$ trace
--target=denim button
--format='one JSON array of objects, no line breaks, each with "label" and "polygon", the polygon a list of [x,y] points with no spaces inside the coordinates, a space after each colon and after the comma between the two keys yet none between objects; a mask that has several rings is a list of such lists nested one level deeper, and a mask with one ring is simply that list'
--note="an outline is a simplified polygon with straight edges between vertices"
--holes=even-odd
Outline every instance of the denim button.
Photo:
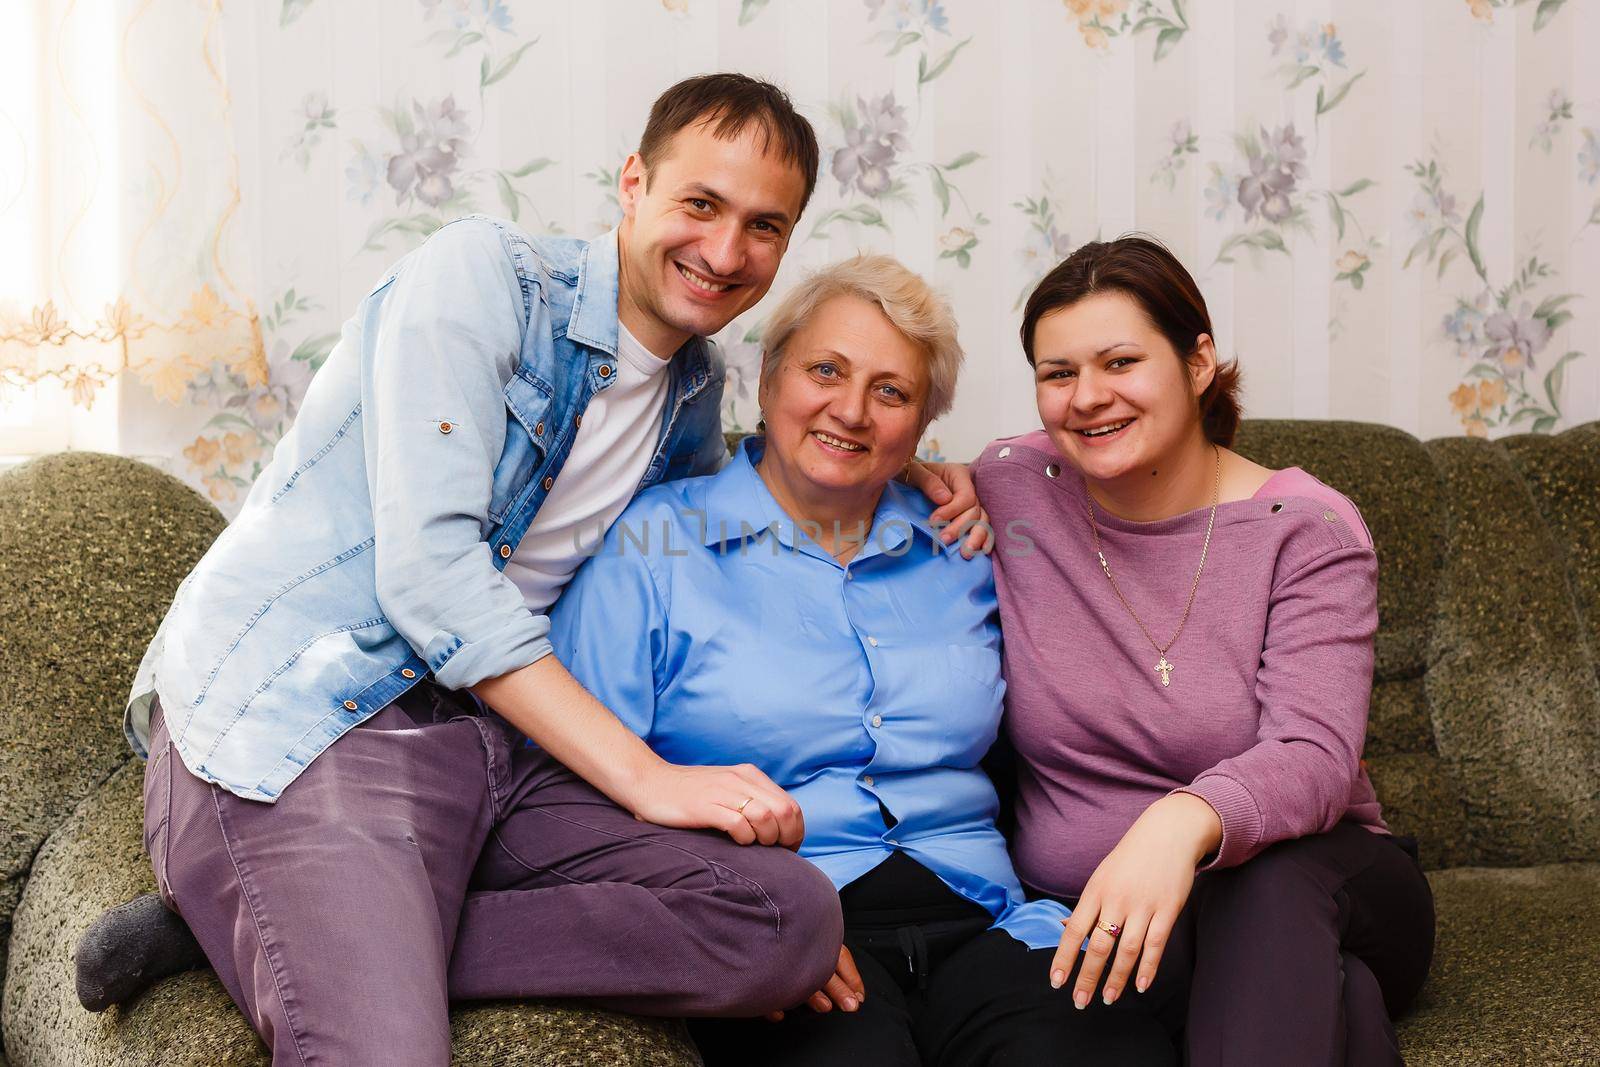
[{"label": "denim button", "polygon": [[500,556],[504,559],[510,559],[513,550],[509,544],[504,544],[500,547],[499,552]]},{"label": "denim button", "polygon": [[342,705],[348,710],[357,710],[358,707],[357,703],[352,700],[345,700]]},{"label": "denim button", "polygon": [[553,488],[554,480],[552,476],[546,476],[542,482],[542,486],[545,491],[548,492]]},{"label": "denim button", "polygon": [[401,672],[402,676],[407,679],[412,679],[416,677],[416,672],[409,668],[403,668]]},{"label": "denim button", "polygon": [[544,429],[545,425],[543,421],[541,421],[536,424],[535,431],[535,435],[542,437],[544,434]]},{"label": "denim button", "polygon": [[582,415],[580,414],[575,417],[574,422],[574,428],[581,428],[582,420]]},{"label": "denim button", "polygon": [[612,369],[610,365],[601,365],[598,370],[600,377],[607,378],[612,374]]},{"label": "denim button", "polygon": [[442,434],[448,434],[452,431],[454,427],[452,423],[448,421],[443,421],[439,423],[439,429]]},{"label": "denim button", "polygon": [[1056,463],[1051,463],[1046,466],[1045,470],[1046,476],[1052,479],[1058,478],[1060,472],[1060,468]]}]

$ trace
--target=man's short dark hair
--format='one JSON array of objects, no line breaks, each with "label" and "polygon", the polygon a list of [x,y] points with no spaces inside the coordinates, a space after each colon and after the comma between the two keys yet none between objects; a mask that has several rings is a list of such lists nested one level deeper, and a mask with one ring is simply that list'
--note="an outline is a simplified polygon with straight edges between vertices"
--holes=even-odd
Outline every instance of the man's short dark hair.
[{"label": "man's short dark hair", "polygon": [[734,139],[753,121],[762,131],[762,152],[775,152],[781,159],[800,168],[806,182],[800,207],[802,213],[815,187],[819,163],[819,150],[812,124],[797,112],[787,94],[772,83],[737,73],[718,73],[694,77],[678,82],[660,95],[652,106],[638,150],[647,172],[664,156],[673,137],[684,128],[706,122],[712,134],[719,139]]}]

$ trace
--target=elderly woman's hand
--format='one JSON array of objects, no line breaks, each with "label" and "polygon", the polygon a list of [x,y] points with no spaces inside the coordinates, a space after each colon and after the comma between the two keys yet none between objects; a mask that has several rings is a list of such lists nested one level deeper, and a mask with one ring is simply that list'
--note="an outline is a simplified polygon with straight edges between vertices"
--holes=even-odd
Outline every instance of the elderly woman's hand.
[{"label": "elderly woman's hand", "polygon": [[906,483],[928,496],[936,505],[930,521],[943,527],[940,532],[941,540],[948,544],[965,534],[961,550],[964,557],[969,558],[988,549],[993,538],[987,514],[979,504],[975,484],[965,464],[911,460],[902,475]]},{"label": "elderly woman's hand", "polygon": [[[1222,829],[1219,817],[1207,801],[1187,793],[1174,793],[1149,806],[1092,874],[1065,928],[1049,974],[1052,986],[1063,986],[1084,941],[1088,939],[1073,996],[1076,1007],[1085,1008],[1115,947],[1115,961],[1105,982],[1103,1000],[1111,1005],[1125,989],[1136,962],[1140,963],[1136,988],[1142,993],[1153,980],[1173,927],[1191,892],[1198,862],[1219,845]],[[1100,921],[1121,928],[1115,936],[1099,925]]]}]

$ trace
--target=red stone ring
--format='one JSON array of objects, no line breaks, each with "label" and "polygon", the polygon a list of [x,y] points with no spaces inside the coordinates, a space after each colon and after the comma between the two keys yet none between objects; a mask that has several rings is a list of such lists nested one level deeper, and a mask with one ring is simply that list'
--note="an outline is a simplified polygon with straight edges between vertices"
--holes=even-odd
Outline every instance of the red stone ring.
[{"label": "red stone ring", "polygon": [[1114,938],[1118,937],[1122,930],[1121,924],[1109,922],[1103,919],[1097,919],[1095,924],[1097,928],[1105,932]]}]

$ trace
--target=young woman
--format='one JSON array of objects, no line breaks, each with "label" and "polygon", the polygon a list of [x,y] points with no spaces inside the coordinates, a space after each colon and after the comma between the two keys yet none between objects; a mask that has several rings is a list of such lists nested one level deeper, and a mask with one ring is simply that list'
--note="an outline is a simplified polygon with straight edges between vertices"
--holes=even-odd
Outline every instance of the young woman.
[{"label": "young woman", "polygon": [[990,444],[973,470],[995,529],[1026,532],[1000,538],[994,558],[1005,646],[1007,732],[1019,758],[1015,867],[1031,892],[1075,907],[1050,966],[1052,986],[1070,988],[1077,1008],[1136,1000],[1154,979],[1191,972],[1186,1038],[1190,1063],[1399,1064],[1391,1018],[1411,1001],[1426,973],[1433,945],[1433,900],[1410,843],[1389,834],[1361,760],[1373,666],[1377,563],[1368,533],[1352,502],[1299,469],[1268,470],[1229,450],[1239,419],[1237,368],[1219,363],[1206,305],[1189,272],[1159,243],[1136,237],[1084,246],[1044,278],[1027,302],[1021,332],[1044,430]]}]

